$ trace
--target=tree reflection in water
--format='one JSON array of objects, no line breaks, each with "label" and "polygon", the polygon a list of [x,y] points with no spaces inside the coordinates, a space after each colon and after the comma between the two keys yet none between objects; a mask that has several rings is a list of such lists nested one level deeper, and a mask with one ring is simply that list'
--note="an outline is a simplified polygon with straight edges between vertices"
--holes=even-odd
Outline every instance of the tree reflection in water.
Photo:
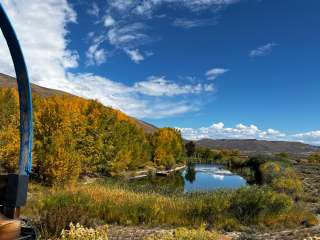
[{"label": "tree reflection in water", "polygon": [[195,165],[191,163],[189,163],[186,170],[185,179],[191,183],[192,183],[196,180],[196,176]]}]

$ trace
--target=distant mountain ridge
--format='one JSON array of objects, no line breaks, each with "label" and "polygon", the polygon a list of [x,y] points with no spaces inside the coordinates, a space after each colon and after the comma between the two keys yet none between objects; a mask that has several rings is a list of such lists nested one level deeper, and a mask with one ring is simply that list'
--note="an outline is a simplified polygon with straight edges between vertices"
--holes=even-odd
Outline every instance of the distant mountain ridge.
[{"label": "distant mountain ridge", "polygon": [[[59,96],[63,95],[72,96],[74,95],[58,90],[51,89],[39,86],[35,84],[31,83],[31,85],[32,93],[37,94],[43,97]],[[0,73],[0,88],[13,88],[17,89],[17,83],[15,78],[4,74]],[[138,127],[142,128],[146,133],[151,133],[156,132],[158,128],[157,127],[153,125],[138,119],[131,117],[129,118],[131,118],[136,122]]]},{"label": "distant mountain ridge", "polygon": [[196,142],[197,145],[203,147],[207,147],[211,149],[233,149],[238,150],[242,152],[253,153],[279,153],[284,152],[294,154],[300,154],[304,155],[313,152],[320,151],[320,147],[310,145],[298,142],[276,141],[271,141],[251,139],[223,139],[219,140],[209,139],[202,139]]}]

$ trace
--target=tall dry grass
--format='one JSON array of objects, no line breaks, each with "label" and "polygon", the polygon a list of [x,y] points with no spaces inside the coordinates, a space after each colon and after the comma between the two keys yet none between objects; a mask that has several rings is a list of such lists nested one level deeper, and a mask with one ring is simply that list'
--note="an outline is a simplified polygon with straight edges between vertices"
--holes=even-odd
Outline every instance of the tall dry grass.
[{"label": "tall dry grass", "polygon": [[283,226],[296,226],[310,220],[312,215],[297,207],[289,196],[283,193],[274,192],[271,188],[254,186],[242,188],[237,190],[219,191],[208,193],[182,194],[165,195],[153,192],[138,192],[120,186],[107,184],[93,184],[80,186],[66,190],[57,190],[39,189],[30,200],[25,213],[34,218],[38,224],[41,233],[43,237],[58,236],[61,230],[67,228],[70,222],[79,223],[84,226],[97,226],[107,224],[136,225],[166,225],[196,227],[205,224],[216,229],[239,230],[244,226],[279,228]]}]

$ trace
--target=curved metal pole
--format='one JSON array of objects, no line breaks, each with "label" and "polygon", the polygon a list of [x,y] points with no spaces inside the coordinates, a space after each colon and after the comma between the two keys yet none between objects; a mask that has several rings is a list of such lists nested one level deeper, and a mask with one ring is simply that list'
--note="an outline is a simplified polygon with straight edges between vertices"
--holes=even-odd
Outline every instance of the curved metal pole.
[{"label": "curved metal pole", "polygon": [[32,145],[33,133],[32,110],[32,99],[30,86],[29,79],[26,66],[21,48],[18,40],[14,30],[6,13],[1,3],[0,4],[0,27],[7,42],[14,65],[18,86],[19,95],[20,113],[20,147],[19,170],[19,175],[29,175],[31,171],[32,165]]}]

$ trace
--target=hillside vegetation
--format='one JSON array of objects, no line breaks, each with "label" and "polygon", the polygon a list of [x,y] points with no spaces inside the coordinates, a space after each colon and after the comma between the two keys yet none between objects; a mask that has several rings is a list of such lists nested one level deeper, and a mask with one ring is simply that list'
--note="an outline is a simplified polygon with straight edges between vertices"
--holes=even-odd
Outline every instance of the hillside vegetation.
[{"label": "hillside vegetation", "polygon": [[253,153],[280,153],[284,152],[292,154],[303,155],[309,155],[310,153],[319,151],[320,149],[319,147],[297,142],[277,141],[271,141],[251,139],[223,139],[219,140],[209,139],[202,139],[196,142],[197,146],[210,148],[211,149],[221,149],[238,150],[242,152]]},{"label": "hillside vegetation", "polygon": [[[42,97],[34,92],[33,96],[34,118],[34,149],[33,178],[50,185],[61,185],[68,183],[75,182],[80,174],[91,174],[118,175],[125,171],[138,169],[147,166],[162,168],[170,168],[177,163],[184,161],[184,148],[180,132],[169,128],[159,129],[152,134],[148,134],[140,127],[136,121],[119,111],[105,106],[94,100],[87,100],[69,95],[63,95]],[[14,172],[17,167],[19,148],[19,111],[17,90],[10,88],[0,90],[0,105],[1,109],[0,120],[0,165],[3,172]]]}]

